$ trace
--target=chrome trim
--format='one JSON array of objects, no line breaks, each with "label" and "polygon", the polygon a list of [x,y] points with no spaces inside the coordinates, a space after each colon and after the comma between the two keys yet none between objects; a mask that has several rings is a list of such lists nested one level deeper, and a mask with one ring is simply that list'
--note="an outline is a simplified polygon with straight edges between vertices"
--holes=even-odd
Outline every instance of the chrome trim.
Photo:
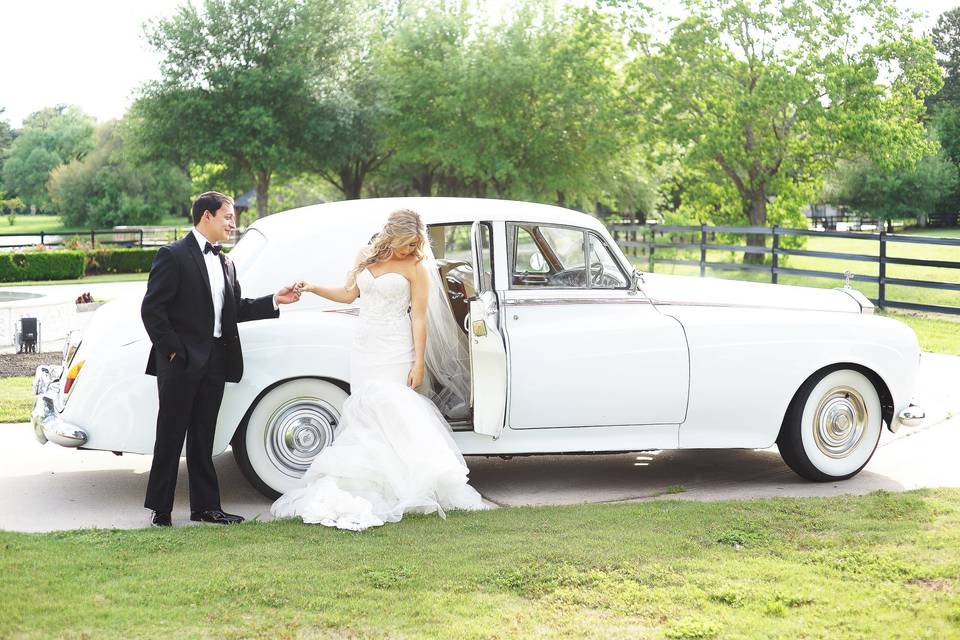
[{"label": "chrome trim", "polygon": [[855,389],[845,386],[839,386],[829,390],[820,400],[813,417],[813,435],[817,448],[825,455],[831,458],[840,459],[847,457],[860,443],[866,432],[868,413],[864,399]]},{"label": "chrome trim", "polygon": [[537,298],[505,299],[504,304],[510,306],[537,306],[581,304],[653,304],[648,298],[640,298],[632,297],[630,298]]},{"label": "chrome trim", "polygon": [[753,304],[739,304],[723,302],[705,302],[683,301],[667,301],[654,299],[650,302],[656,306],[683,306],[694,307],[727,308],[762,309],[781,311],[797,311],[820,312],[844,312],[839,310],[829,310],[817,309],[806,307],[788,307]]},{"label": "chrome trim", "polygon": [[55,406],[55,400],[60,391],[59,379],[55,380],[51,379],[50,369],[63,369],[59,367],[42,365],[38,367],[34,380],[34,388],[39,390],[32,413],[31,420],[37,440],[41,445],[49,441],[64,447],[80,447],[88,441],[88,435],[84,430],[68,422],[61,420]]},{"label": "chrome trim", "polygon": [[298,397],[288,401],[278,408],[271,416],[264,431],[264,449],[273,466],[289,477],[300,478],[307,470],[316,456],[334,441],[340,420],[340,413],[329,403],[318,398]]},{"label": "chrome trim", "polygon": [[899,413],[897,422],[901,425],[910,428],[920,426],[926,418],[925,411],[922,407],[911,403],[908,407],[900,411]]}]

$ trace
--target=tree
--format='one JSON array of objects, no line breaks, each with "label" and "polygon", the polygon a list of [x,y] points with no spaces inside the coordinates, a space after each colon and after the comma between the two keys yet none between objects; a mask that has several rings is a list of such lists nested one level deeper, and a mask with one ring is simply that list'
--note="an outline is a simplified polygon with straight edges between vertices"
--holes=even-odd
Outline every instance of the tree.
[{"label": "tree", "polygon": [[486,24],[462,6],[423,8],[403,23],[384,47],[383,61],[391,100],[383,121],[385,144],[395,152],[386,173],[397,183],[406,172],[407,182],[420,195],[490,195],[564,202],[595,199],[614,177],[611,169],[624,145],[627,121],[620,91],[622,77],[616,63],[623,58],[618,36],[607,18],[590,10],[565,10],[556,15],[542,4],[522,3],[514,15],[500,23]]},{"label": "tree", "polygon": [[[912,164],[936,146],[925,138],[923,99],[940,87],[940,74],[930,40],[913,36],[909,26],[889,0],[689,0],[689,17],[680,21],[662,42],[640,29],[632,31],[632,43],[638,52],[632,67],[632,93],[636,108],[646,121],[646,134],[680,157],[686,174],[707,184],[684,185],[681,206],[700,218],[764,226],[772,208],[779,217],[794,212],[814,195],[825,171],[841,159],[863,155],[885,169]],[[764,244],[763,236],[749,236],[749,244]],[[756,261],[763,256],[748,253],[744,260]]]},{"label": "tree", "polygon": [[928,98],[928,105],[932,108],[938,108],[948,104],[960,109],[960,7],[942,13],[931,33],[932,41],[935,47],[944,73],[943,86],[940,91]]},{"label": "tree", "polygon": [[941,154],[925,156],[912,167],[892,170],[884,170],[871,161],[863,159],[841,163],[829,180],[824,199],[832,204],[843,205],[885,221],[890,225],[893,220],[917,218],[921,225],[925,224],[927,217],[935,212],[941,201],[956,192],[958,184],[958,171],[956,166]]},{"label": "tree", "polygon": [[333,0],[205,0],[202,11],[189,4],[181,7],[173,17],[152,23],[147,29],[148,42],[163,55],[162,80],[145,85],[133,111],[140,124],[138,137],[154,157],[166,157],[196,163],[226,163],[232,170],[244,171],[256,185],[258,217],[268,214],[270,182],[278,170],[295,171],[305,163],[307,150],[325,147],[332,128],[317,98],[316,82],[339,53],[348,8]]},{"label": "tree", "polygon": [[7,158],[3,166],[3,182],[8,193],[17,195],[27,206],[45,210],[51,206],[47,185],[50,174],[58,166],[72,160],[80,159],[93,147],[95,120],[76,107],[59,105],[33,113],[26,118],[16,138],[10,146]]},{"label": "tree", "polygon": [[110,121],[99,126],[96,147],[83,157],[56,168],[51,175],[49,188],[52,199],[67,226],[85,226],[93,228],[111,227],[120,224],[145,224],[156,223],[166,214],[177,209],[190,199],[190,181],[179,168],[167,162],[135,163],[127,152],[126,132],[122,122]]},{"label": "tree", "polygon": [[[0,163],[6,158],[6,152],[12,143],[15,137],[14,132],[9,123],[4,119],[0,119]],[[4,113],[6,109],[0,106],[0,117]]]}]

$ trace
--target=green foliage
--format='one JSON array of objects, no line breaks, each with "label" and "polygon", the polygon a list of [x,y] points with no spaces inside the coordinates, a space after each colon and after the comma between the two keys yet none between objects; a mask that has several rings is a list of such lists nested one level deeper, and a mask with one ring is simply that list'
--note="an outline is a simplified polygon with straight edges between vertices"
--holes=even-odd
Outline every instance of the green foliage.
[{"label": "green foliage", "polygon": [[85,265],[85,254],[80,251],[40,251],[19,253],[9,252],[0,253],[0,282],[11,282],[41,280],[53,280],[74,279],[83,276]]},{"label": "green foliage", "polygon": [[171,159],[182,167],[192,163],[224,163],[231,172],[242,172],[258,186],[258,215],[267,213],[270,182],[277,170],[294,171],[303,165],[308,149],[322,149],[329,138],[329,118],[325,117],[315,91],[320,78],[336,68],[332,63],[340,47],[343,24],[350,12],[342,3],[329,0],[302,2],[291,0],[206,0],[200,8],[185,4],[171,17],[153,22],[147,29],[148,42],[162,55],[162,80],[146,84],[132,110],[140,146],[149,157]]},{"label": "green foliage", "polygon": [[19,196],[26,206],[46,210],[52,207],[46,184],[52,171],[62,164],[81,158],[94,147],[94,119],[73,106],[60,105],[36,112],[27,117],[9,149],[7,158],[3,166],[3,181],[6,190]]},{"label": "green foliage", "polygon": [[394,153],[386,174],[421,195],[481,195],[592,204],[607,190],[614,192],[613,168],[620,163],[619,153],[625,148],[629,122],[620,91],[622,77],[618,66],[624,55],[615,26],[601,13],[589,10],[566,10],[557,15],[547,6],[523,2],[512,15],[499,23],[485,24],[463,7],[422,6],[414,18],[404,21],[384,46],[382,61],[392,107],[382,120],[386,146]]},{"label": "green foliage", "polygon": [[128,273],[149,273],[153,260],[157,252],[157,248],[133,248],[131,249],[99,249],[86,252],[86,265],[85,269],[87,274]]},{"label": "green foliage", "polygon": [[931,38],[937,52],[939,60],[944,72],[943,86],[940,91],[928,99],[928,103],[931,108],[937,109],[949,106],[960,108],[960,7],[948,10],[939,16],[936,24],[931,33]]},{"label": "green foliage", "polygon": [[130,145],[128,133],[123,122],[112,121],[101,125],[98,130],[96,147],[82,159],[72,161],[53,170],[48,188],[52,199],[66,226],[104,228],[122,224],[155,224],[165,215],[182,207],[189,203],[190,183],[184,172],[169,162],[159,161],[136,161],[127,150]]},{"label": "green foliage", "polygon": [[632,41],[636,54],[630,66],[631,94],[646,123],[643,132],[666,157],[676,157],[683,165],[681,176],[673,182],[671,200],[690,217],[706,221],[762,225],[799,219],[799,208],[817,192],[823,173],[838,159],[864,154],[885,169],[908,165],[933,149],[919,120],[924,108],[923,98],[940,88],[939,71],[930,41],[912,36],[909,23],[888,0],[873,0],[863,3],[841,0],[762,0],[758,2],[692,0],[688,16],[677,23],[665,40],[659,41],[632,18]]},{"label": "green foliage", "polygon": [[869,160],[859,160],[840,163],[824,196],[825,201],[869,214],[876,219],[887,220],[918,218],[922,220],[936,211],[938,204],[945,198],[955,193],[960,183],[957,166],[945,158],[943,154],[922,157],[913,167],[885,170]]}]

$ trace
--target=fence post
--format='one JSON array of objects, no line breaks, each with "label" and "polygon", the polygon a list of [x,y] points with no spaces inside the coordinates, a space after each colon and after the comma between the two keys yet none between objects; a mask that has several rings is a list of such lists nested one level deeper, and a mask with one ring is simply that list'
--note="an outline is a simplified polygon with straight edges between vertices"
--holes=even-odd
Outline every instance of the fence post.
[{"label": "fence post", "polygon": [[656,239],[656,227],[655,226],[646,228],[650,231],[650,235],[648,251],[648,272],[653,274],[654,270],[654,262],[655,258],[654,254],[655,250],[654,244]]},{"label": "fence post", "polygon": [[90,233],[91,237],[91,248],[95,248],[95,231],[93,230],[92,229]]},{"label": "fence post", "polygon": [[886,233],[885,228],[881,225],[879,237],[879,260],[878,283],[878,306],[882,309],[885,305],[885,288],[886,266]]},{"label": "fence post", "polygon": [[41,231],[40,234],[40,245],[43,246],[44,246],[45,242],[45,236],[44,231]]},{"label": "fence post", "polygon": [[144,245],[144,232],[142,228],[139,231],[140,240],[139,243],[140,248],[142,249]]},{"label": "fence post", "polygon": [[778,284],[778,275],[777,271],[778,267],[778,250],[779,246],[778,225],[774,224],[772,227],[772,250],[771,273],[771,284]]},{"label": "fence post", "polygon": [[706,233],[707,225],[701,223],[700,255],[700,277],[705,277],[706,248],[707,232]]}]

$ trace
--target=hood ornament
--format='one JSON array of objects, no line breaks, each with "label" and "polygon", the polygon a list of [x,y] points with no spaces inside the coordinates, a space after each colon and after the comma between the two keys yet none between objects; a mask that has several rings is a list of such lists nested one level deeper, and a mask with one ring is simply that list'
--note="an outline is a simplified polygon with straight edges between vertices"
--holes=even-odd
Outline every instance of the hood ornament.
[{"label": "hood ornament", "polygon": [[849,270],[845,270],[843,274],[843,278],[844,282],[843,287],[846,288],[851,288],[850,282],[854,279],[855,275]]}]

